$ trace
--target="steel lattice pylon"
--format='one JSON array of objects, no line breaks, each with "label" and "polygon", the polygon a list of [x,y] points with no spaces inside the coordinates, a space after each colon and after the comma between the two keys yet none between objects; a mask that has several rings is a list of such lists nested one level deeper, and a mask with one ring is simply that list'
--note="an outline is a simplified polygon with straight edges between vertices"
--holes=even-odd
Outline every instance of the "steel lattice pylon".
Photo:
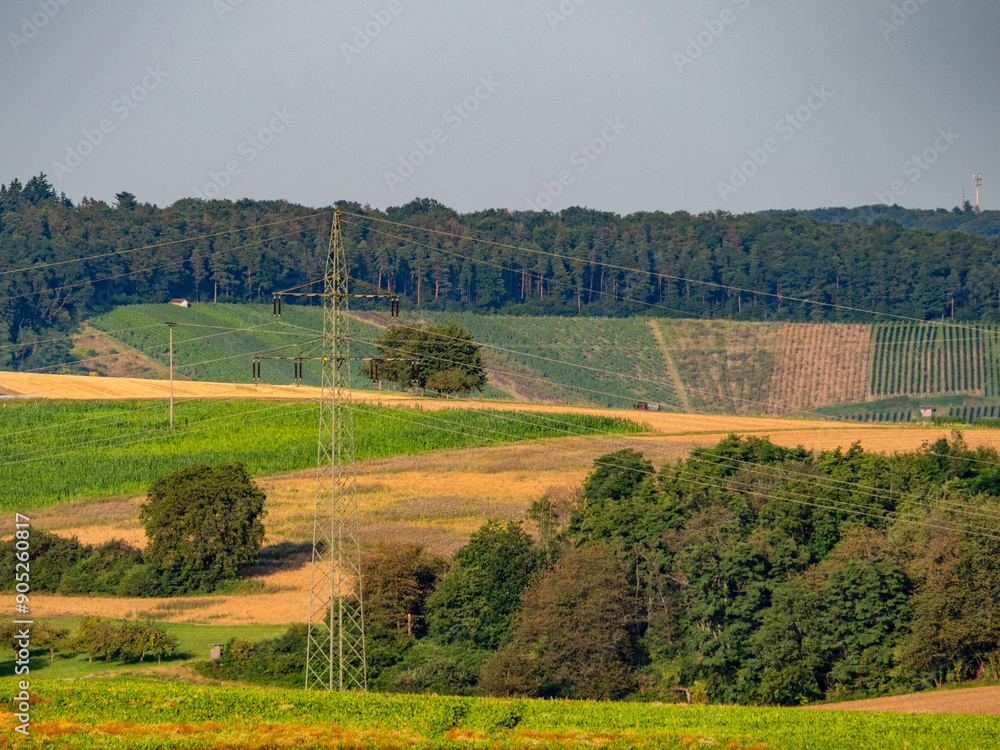
[{"label": "steel lattice pylon", "polygon": [[[340,212],[335,210],[324,277],[275,294],[274,313],[280,319],[282,296],[320,297],[324,308],[323,336],[253,357],[253,382],[260,382],[260,362],[264,359],[294,360],[296,383],[301,382],[304,360],[321,361],[321,387],[312,563],[309,601],[305,688],[367,691],[367,677],[358,503],[355,472],[355,442],[350,377],[350,362],[369,361],[374,366],[383,361],[399,361],[400,358],[351,356],[347,314],[350,298],[391,298],[393,318],[399,313],[399,296],[349,278],[342,237]],[[367,291],[351,294],[349,282]],[[309,288],[322,281],[323,292],[312,292]]]},{"label": "steel lattice pylon", "polygon": [[350,405],[350,387],[348,321],[348,275],[340,225],[340,216],[338,211],[334,217],[324,280],[324,334],[322,340],[322,389],[320,407],[315,514],[307,641],[306,687],[330,690],[367,690],[367,681],[356,478],[354,471],[355,449],[353,414]]}]

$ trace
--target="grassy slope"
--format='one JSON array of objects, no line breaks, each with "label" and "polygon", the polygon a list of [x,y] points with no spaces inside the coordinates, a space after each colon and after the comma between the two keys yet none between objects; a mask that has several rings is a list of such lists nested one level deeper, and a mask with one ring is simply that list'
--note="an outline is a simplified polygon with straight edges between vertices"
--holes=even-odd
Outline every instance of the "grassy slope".
[{"label": "grassy slope", "polygon": [[[922,750],[996,747],[1000,741],[1000,720],[991,716],[897,714],[765,708],[462,698],[457,697],[305,692],[301,690],[196,686],[149,680],[93,679],[84,683],[33,679],[31,687],[42,701],[32,708],[33,738],[28,741],[14,740],[13,747],[29,747],[41,735],[49,748],[155,748],[375,747],[551,747],[682,748],[703,747],[838,750],[848,747]],[[12,678],[2,678],[0,688],[7,696],[17,693]],[[12,737],[13,718],[7,713],[0,721],[7,737]]]},{"label": "grassy slope", "polygon": [[[7,436],[0,444],[0,509],[22,511],[61,500],[142,492],[154,477],[191,464],[242,461],[253,475],[275,474],[315,466],[318,411],[315,403],[264,403],[252,401],[194,401],[175,404],[175,430],[167,429],[165,404],[145,402],[72,402],[26,401],[10,403],[0,410],[0,434]],[[524,439],[565,435],[565,425],[553,425],[552,418],[521,412],[511,414],[493,411],[448,410],[426,414],[413,409],[391,409],[359,404],[354,407],[357,458],[364,459]],[[636,422],[582,415],[559,415],[558,420],[601,431],[640,431]]]},{"label": "grassy slope", "polygon": [[[828,405],[838,401],[854,404],[831,411],[856,416],[890,411],[850,395],[832,380],[819,382],[826,372],[831,380],[842,367],[858,371],[835,346],[822,352],[805,347],[778,355],[779,342],[789,324],[688,320],[657,320],[669,351],[661,354],[655,336],[642,319],[490,316],[460,313],[431,313],[426,316],[436,321],[455,320],[470,329],[477,340],[513,351],[486,350],[493,369],[512,372],[514,376],[500,376],[485,395],[498,398],[514,392],[522,400],[551,400],[623,407],[635,401],[656,401],[679,409],[680,402],[662,359],[665,353],[676,363],[694,410],[711,413],[762,413],[772,408],[783,414],[794,403]],[[165,364],[167,352],[166,321],[175,322],[175,359],[179,376],[227,382],[250,382],[249,355],[309,338],[323,325],[319,307],[285,305],[281,322],[274,322],[270,305],[202,304],[186,309],[170,305],[139,305],[120,307],[89,322]],[[1000,404],[1000,330],[990,326],[944,331],[936,324],[883,324],[872,326],[870,375],[865,379],[873,399],[903,393],[924,399],[947,394],[963,396],[960,406]],[[263,382],[290,383],[292,370],[289,362],[263,361]],[[351,335],[369,342],[378,338],[382,329],[368,321],[354,320]],[[316,365],[306,362],[305,383],[318,384]],[[358,366],[354,368],[354,387],[367,386]],[[784,383],[797,374],[806,378],[803,383]],[[364,316],[385,323],[396,322],[382,316]],[[811,379],[816,381],[813,394],[806,393]],[[249,327],[254,330],[238,332],[224,330]],[[830,361],[826,364],[815,361],[821,356]]]},{"label": "grassy slope", "polygon": [[[176,374],[181,377],[224,382],[251,382],[250,356],[316,338],[323,325],[322,309],[318,307],[284,305],[280,321],[274,321],[272,305],[206,304],[184,308],[167,304],[150,304],[123,306],[87,321],[92,327],[103,331],[165,364],[168,360],[168,332],[166,322],[174,322],[174,353]],[[262,382],[286,384],[293,381],[292,362],[265,359],[262,363]],[[376,340],[380,334],[378,327],[359,321],[353,321],[351,335],[365,341]],[[305,362],[304,384],[319,385],[319,373],[316,363]],[[355,367],[355,387],[370,387],[360,376],[360,367]]]},{"label": "grassy slope", "polygon": [[442,313],[429,316],[438,321],[454,320],[469,329],[478,342],[507,348],[502,357],[536,373],[541,381],[521,380],[522,387],[540,389],[547,383],[555,383],[568,393],[568,401],[626,409],[636,401],[657,402],[673,406],[679,405],[673,386],[666,374],[663,359],[654,336],[643,319],[490,316],[470,314]]}]

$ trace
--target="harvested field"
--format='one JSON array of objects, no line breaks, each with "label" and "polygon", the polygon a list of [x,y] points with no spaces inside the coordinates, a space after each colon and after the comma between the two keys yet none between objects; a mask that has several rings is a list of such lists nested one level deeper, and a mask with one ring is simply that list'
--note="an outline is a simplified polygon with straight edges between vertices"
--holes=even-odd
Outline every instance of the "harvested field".
[{"label": "harvested field", "polygon": [[810,706],[805,708],[827,710],[880,711],[915,713],[953,713],[983,715],[1000,715],[1000,686],[945,690],[838,703]]},{"label": "harvested field", "polygon": [[[521,519],[532,501],[547,492],[555,499],[568,501],[599,455],[635,444],[618,438],[598,439],[569,438],[540,441],[527,445],[447,451],[421,457],[408,456],[360,462],[357,475],[363,542],[372,543],[378,538],[421,544],[437,554],[449,555],[455,552],[488,517]],[[270,566],[259,566],[251,575],[266,586],[265,593],[210,597],[212,602],[202,607],[182,607],[156,616],[173,621],[278,624],[302,620],[309,584],[308,556],[297,556]],[[137,515],[144,497],[125,502],[121,499],[68,504],[38,511],[32,516],[33,526],[96,544],[118,537],[143,546],[145,538]],[[266,545],[311,540],[315,490],[314,470],[259,480],[267,496]],[[33,612],[42,617],[94,614],[112,617],[164,609],[171,600],[151,599],[128,600],[104,597],[72,597],[36,594],[32,596]],[[691,440],[679,439],[641,447],[658,463],[681,456],[695,444]]]},{"label": "harvested field", "polygon": [[[169,380],[157,380],[151,379],[41,374],[0,371],[0,395],[35,396],[52,399],[89,400],[94,399],[167,399],[171,390]],[[319,388],[261,384],[257,386],[250,384],[198,382],[174,379],[174,398],[252,398],[317,399]]]},{"label": "harvested field", "polygon": [[866,399],[871,353],[871,327],[867,325],[825,324],[786,324],[779,327],[776,341],[774,369],[768,403],[771,414],[788,413],[818,405],[860,402]]}]

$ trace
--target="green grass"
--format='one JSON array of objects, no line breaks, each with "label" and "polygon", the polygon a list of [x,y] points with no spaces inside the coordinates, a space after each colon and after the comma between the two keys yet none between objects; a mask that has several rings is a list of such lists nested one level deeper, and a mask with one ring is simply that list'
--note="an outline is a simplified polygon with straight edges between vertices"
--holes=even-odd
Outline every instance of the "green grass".
[{"label": "green grass", "polygon": [[696,412],[754,414],[763,412],[769,395],[771,380],[775,365],[775,351],[778,326],[765,323],[745,323],[717,320],[657,320],[671,357],[686,388],[691,405]]},{"label": "green grass", "polygon": [[[258,641],[277,637],[288,629],[288,625],[219,625],[165,622],[156,620],[157,609],[147,613],[152,622],[162,626],[178,639],[179,651],[178,656],[163,663],[175,665],[208,660],[211,644],[227,642],[231,638],[238,637]],[[73,679],[100,674],[126,672],[157,666],[156,658],[142,662],[106,662],[101,658],[90,661],[85,653],[57,652],[53,663],[48,650],[40,649],[34,652],[29,662],[32,675],[49,679]],[[13,652],[7,643],[0,650],[0,677],[8,677],[14,674]],[[83,617],[52,617],[44,620],[59,627],[68,628],[73,635]],[[136,601],[137,615],[143,605],[149,606],[148,602]],[[204,597],[207,604],[214,597]]]},{"label": "green grass", "polygon": [[[695,747],[766,748],[773,750],[842,750],[846,748],[906,748],[910,750],[993,748],[1000,744],[1000,718],[989,716],[915,714],[769,708],[467,698],[427,696],[307,692],[303,690],[189,685],[165,680],[96,678],[83,681],[59,681],[32,677],[31,689],[39,699],[31,711],[33,738],[24,740],[13,733],[11,719],[4,728],[14,747],[30,747],[42,735],[48,748],[151,748],[378,747],[503,748],[526,747],[691,748]],[[13,678],[2,678],[0,688],[9,697],[17,693]]]},{"label": "green grass", "polygon": [[[455,313],[433,313],[426,316],[437,322],[453,320],[469,330],[477,342],[506,348],[496,366],[506,369],[511,362],[519,372],[532,377],[512,379],[521,389],[553,395],[563,401],[621,408],[626,408],[639,401],[678,405],[678,401],[664,370],[664,362],[654,337],[645,320],[640,318],[533,317]],[[496,350],[487,349],[487,356],[497,357]]]},{"label": "green grass", "polygon": [[[164,402],[88,402],[18,401],[0,407],[0,471],[0,509],[22,511],[56,502],[102,496],[141,493],[155,477],[189,465],[241,461],[254,476],[294,471],[315,465],[319,412],[316,403],[192,400],[175,404],[175,430],[169,430]],[[573,414],[548,415],[488,410],[446,410],[430,412],[356,404],[353,409],[358,460],[535,438],[564,436],[567,432],[637,432],[645,428],[628,420]]]},{"label": "green grass", "polygon": [[[303,342],[320,335],[323,325],[323,308],[300,305],[284,305],[280,321],[274,321],[272,305],[203,303],[186,308],[168,304],[146,304],[122,306],[88,321],[90,325],[166,364],[169,360],[168,333],[166,322],[174,322],[174,349],[175,369],[178,375],[201,381],[234,382],[251,382],[251,355]],[[262,360],[261,379],[264,383],[287,384],[293,381],[292,362],[280,360]],[[365,341],[377,340],[383,331],[376,326],[354,319],[350,323],[350,336]],[[308,385],[319,385],[319,368],[316,362],[305,361],[303,382]],[[358,365],[352,371],[352,385],[357,388],[371,387]],[[362,354],[371,355],[375,350],[367,350]]]}]

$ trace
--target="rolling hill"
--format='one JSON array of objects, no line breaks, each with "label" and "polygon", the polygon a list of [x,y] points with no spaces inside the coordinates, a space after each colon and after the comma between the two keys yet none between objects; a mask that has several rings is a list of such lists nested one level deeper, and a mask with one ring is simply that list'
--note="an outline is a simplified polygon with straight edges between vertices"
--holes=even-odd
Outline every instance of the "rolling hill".
[{"label": "rolling hill", "polygon": [[[864,421],[906,421],[919,418],[920,405],[934,405],[938,415],[971,419],[1000,416],[1000,326],[899,322],[872,324],[739,322],[722,320],[486,315],[467,313],[429,313],[397,319],[361,311],[353,315],[352,338],[374,342],[386,326],[454,320],[470,330],[483,347],[492,382],[484,397],[627,408],[635,402],[655,402],[670,410],[717,414],[820,415]],[[270,305],[200,304],[187,309],[169,305],[124,305],[88,321],[90,347],[77,346],[80,365],[106,375],[142,359],[150,376],[163,377],[168,356],[166,322],[173,322],[177,378],[248,384],[251,355],[313,338],[322,326],[320,308],[285,306],[281,320],[275,322]],[[261,382],[287,386],[293,381],[290,363],[265,359]],[[319,385],[314,363],[306,362],[303,384]],[[372,387],[358,364],[352,385],[357,388]]]}]

